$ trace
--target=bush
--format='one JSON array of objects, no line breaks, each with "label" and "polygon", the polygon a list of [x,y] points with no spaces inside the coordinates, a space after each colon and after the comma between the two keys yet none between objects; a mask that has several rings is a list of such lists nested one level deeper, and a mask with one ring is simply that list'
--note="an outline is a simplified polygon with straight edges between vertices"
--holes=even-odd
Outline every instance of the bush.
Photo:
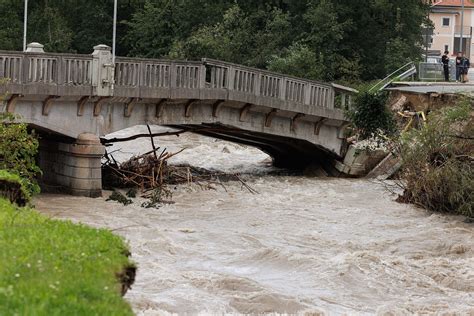
[{"label": "bush", "polygon": [[16,203],[17,205],[22,206],[26,205],[26,203],[30,202],[31,197],[31,193],[27,186],[28,182],[18,176],[19,175],[9,173],[8,171],[0,169],[0,197],[5,197],[9,199],[12,203]]},{"label": "bush", "polygon": [[386,105],[388,97],[387,93],[383,92],[372,93],[365,91],[366,92],[361,92],[357,95],[353,109],[347,111],[347,115],[356,129],[361,138],[366,139],[380,132],[387,135],[393,134],[395,130],[395,122],[392,113],[387,109]]},{"label": "bush", "polygon": [[403,182],[404,193],[400,200],[421,206],[429,210],[459,214],[474,217],[474,170],[473,166],[474,160],[474,120],[472,114],[473,108],[467,100],[454,107],[443,109],[430,115],[429,121],[425,127],[419,130],[413,130],[403,135],[401,143],[401,154],[404,166],[401,175]]},{"label": "bush", "polygon": [[19,176],[23,179],[28,190],[31,194],[35,194],[39,193],[39,187],[36,180],[41,171],[36,164],[35,158],[38,152],[39,143],[35,134],[28,132],[26,124],[19,123],[15,123],[15,117],[7,113],[0,113],[0,163],[0,169],[6,170],[11,173]]}]

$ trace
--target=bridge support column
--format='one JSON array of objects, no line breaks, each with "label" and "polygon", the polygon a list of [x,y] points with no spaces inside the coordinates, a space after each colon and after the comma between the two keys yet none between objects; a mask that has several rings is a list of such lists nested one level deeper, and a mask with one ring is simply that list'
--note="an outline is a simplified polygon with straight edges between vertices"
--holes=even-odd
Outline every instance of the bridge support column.
[{"label": "bridge support column", "polygon": [[44,172],[43,181],[46,188],[56,187],[56,191],[61,191],[75,196],[98,197],[102,195],[101,160],[105,152],[105,148],[101,144],[99,139],[96,135],[90,134],[80,134],[75,143],[71,144],[47,141],[43,142],[40,147],[40,166]]}]

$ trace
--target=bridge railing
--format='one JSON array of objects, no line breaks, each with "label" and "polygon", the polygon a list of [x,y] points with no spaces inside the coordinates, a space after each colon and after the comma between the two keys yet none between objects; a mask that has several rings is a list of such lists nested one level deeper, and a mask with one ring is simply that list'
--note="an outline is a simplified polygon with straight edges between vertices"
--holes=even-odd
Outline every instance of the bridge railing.
[{"label": "bridge railing", "polygon": [[23,82],[23,53],[5,52],[0,52],[0,78],[4,78],[10,80],[8,81],[15,84],[17,83],[19,84]]},{"label": "bridge railing", "polygon": [[299,103],[312,106],[322,107],[330,109],[346,107],[352,106],[352,95],[358,92],[356,90],[341,86],[287,76],[280,74],[258,69],[210,59],[203,59],[206,69],[206,87],[217,89],[226,89],[232,91],[248,93],[257,96],[280,99],[280,100]]},{"label": "bridge railing", "polygon": [[34,83],[64,85],[92,85],[92,57],[88,55],[56,54],[6,52],[0,50],[0,78],[7,78],[11,84],[25,84]]},{"label": "bridge railing", "polygon": [[[117,57],[113,66],[107,46],[99,45],[93,55],[82,55],[0,51],[0,78],[7,78],[14,93],[21,93],[22,86],[33,84],[50,94],[60,95],[80,92],[84,95],[146,97],[153,98],[158,96],[199,98],[202,91],[208,90],[221,91],[220,97],[232,93],[242,98],[261,98],[305,105],[330,109],[351,107],[352,97],[357,91],[346,87],[288,76],[268,71],[210,59],[199,61],[179,61]],[[115,89],[103,88],[109,86]],[[73,86],[76,90],[68,88]]]},{"label": "bridge railing", "polygon": [[203,66],[201,62],[176,61],[152,59],[124,58],[118,57],[115,63],[115,85],[118,87],[134,87],[157,88],[175,88],[198,89],[204,86],[204,79],[201,77],[204,72]]}]

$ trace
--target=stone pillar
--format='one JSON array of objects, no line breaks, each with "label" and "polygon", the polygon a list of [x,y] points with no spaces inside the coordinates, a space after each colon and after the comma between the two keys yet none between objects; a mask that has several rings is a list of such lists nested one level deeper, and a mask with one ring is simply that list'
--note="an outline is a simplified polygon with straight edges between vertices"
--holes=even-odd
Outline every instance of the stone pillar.
[{"label": "stone pillar", "polygon": [[92,68],[92,76],[93,94],[97,96],[113,96],[114,73],[115,67],[113,61],[111,50],[109,46],[101,44],[94,47],[94,51],[92,54],[93,59]]},{"label": "stone pillar", "polygon": [[31,42],[33,43],[29,43],[27,46],[26,52],[31,53],[45,53],[44,49],[44,45],[41,44],[36,42]]},{"label": "stone pillar", "polygon": [[40,166],[43,171],[43,187],[47,190],[55,187],[55,191],[59,191],[76,196],[95,197],[101,197],[102,191],[101,160],[105,152],[105,147],[101,145],[99,138],[93,134],[80,134],[75,143],[70,144],[47,141],[40,145]]}]

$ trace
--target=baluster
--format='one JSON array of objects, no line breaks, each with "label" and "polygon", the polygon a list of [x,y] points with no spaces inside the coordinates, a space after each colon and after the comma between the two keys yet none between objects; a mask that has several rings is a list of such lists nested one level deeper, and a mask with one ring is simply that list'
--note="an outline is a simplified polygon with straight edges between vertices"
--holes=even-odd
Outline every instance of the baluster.
[{"label": "baluster", "polygon": [[163,72],[164,67],[161,65],[156,65],[154,68],[155,77],[154,80],[154,87],[162,87],[163,77],[162,79],[163,74],[164,70]]},{"label": "baluster", "polygon": [[234,84],[234,90],[239,91],[239,87],[240,75],[241,71],[240,69],[236,69],[235,73]]},{"label": "baluster", "polygon": [[12,67],[12,65],[13,58],[7,58],[1,63],[5,65],[1,65],[4,67],[3,74],[3,76],[6,78],[12,78],[15,72],[12,73],[12,68],[14,69],[15,71],[14,67]]},{"label": "baluster", "polygon": [[170,87],[172,88],[176,88],[177,72],[177,67],[173,62],[170,67]]},{"label": "baluster", "polygon": [[218,84],[217,88],[222,88],[223,84],[222,85],[223,75],[223,69],[220,67],[218,67]]},{"label": "baluster", "polygon": [[159,87],[160,77],[160,66],[158,65],[149,65],[148,68],[147,75],[149,79],[148,80],[148,87]]},{"label": "baluster", "polygon": [[1,57],[0,58],[0,77],[7,78],[8,78],[5,73],[5,58]]},{"label": "baluster", "polygon": [[7,59],[2,59],[2,63],[1,67],[2,67],[1,73],[3,77],[8,78],[10,78],[13,82],[14,78],[14,74],[16,73],[16,71],[12,73],[11,66],[11,65],[13,58],[5,58]]},{"label": "baluster", "polygon": [[184,66],[185,72],[185,88],[192,88],[192,67],[188,66]]},{"label": "baluster", "polygon": [[233,90],[239,91],[238,90],[237,85],[238,87],[238,82],[239,70],[237,69],[235,69],[234,74],[233,86]]},{"label": "baluster", "polygon": [[263,95],[267,97],[268,97],[268,87],[270,78],[268,76],[264,76],[263,89]]},{"label": "baluster", "polygon": [[15,75],[17,70],[17,66],[14,58],[8,58],[4,60],[4,73],[5,77],[10,78],[14,78]]},{"label": "baluster", "polygon": [[195,68],[194,66],[194,83],[195,87],[193,88],[197,89],[201,88],[199,82],[200,84],[200,66],[196,66]]}]

